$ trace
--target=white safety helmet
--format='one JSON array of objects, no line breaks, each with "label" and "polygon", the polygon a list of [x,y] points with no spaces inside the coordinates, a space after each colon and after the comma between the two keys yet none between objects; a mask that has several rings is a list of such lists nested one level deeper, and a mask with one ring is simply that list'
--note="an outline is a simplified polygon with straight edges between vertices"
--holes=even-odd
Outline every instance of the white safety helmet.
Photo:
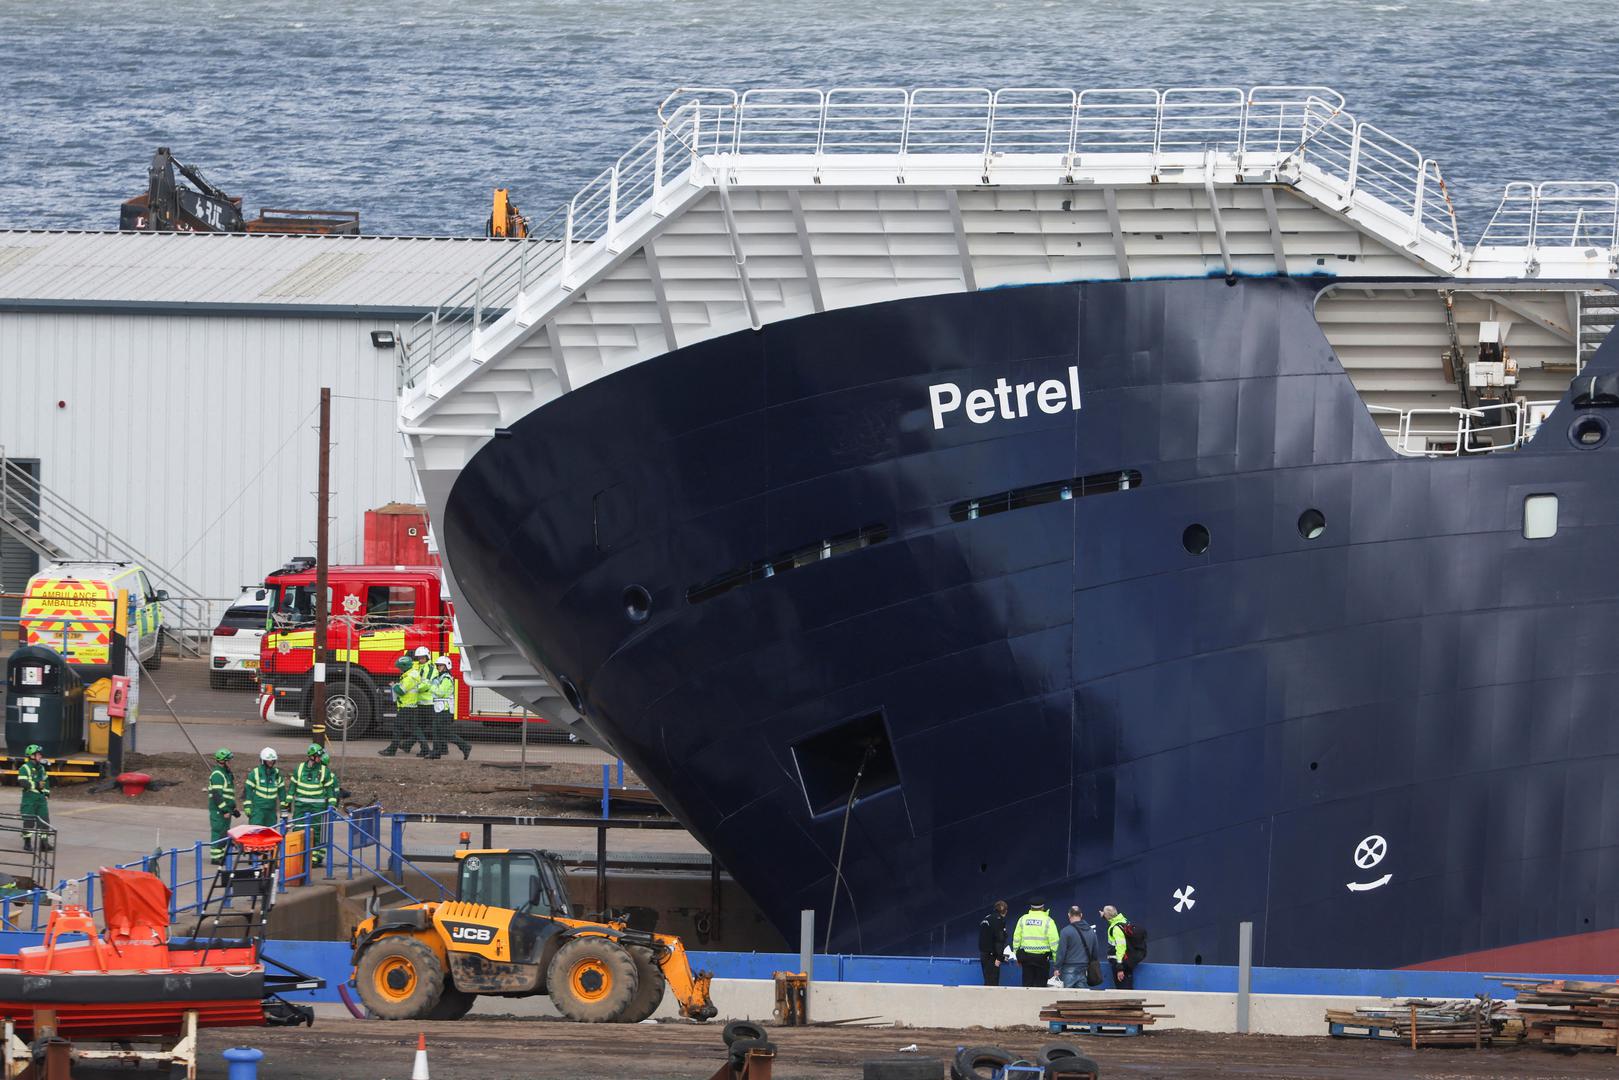
[{"label": "white safety helmet", "polygon": [[441,655],[437,658],[436,665],[447,670],[451,667],[451,661],[449,655]]},{"label": "white safety helmet", "polygon": [[424,646],[419,646],[414,652],[414,656],[418,659],[428,659],[431,655],[430,651]]},{"label": "white safety helmet", "polygon": [[272,764],[278,761],[278,753],[274,748],[266,747],[261,750],[259,757],[262,763]]}]

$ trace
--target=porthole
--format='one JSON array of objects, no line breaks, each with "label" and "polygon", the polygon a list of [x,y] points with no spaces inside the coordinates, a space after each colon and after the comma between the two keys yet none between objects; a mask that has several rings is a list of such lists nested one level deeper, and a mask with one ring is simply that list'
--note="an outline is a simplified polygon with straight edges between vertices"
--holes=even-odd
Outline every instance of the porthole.
[{"label": "porthole", "polygon": [[1608,435],[1608,426],[1604,419],[1596,415],[1588,415],[1579,418],[1571,425],[1569,435],[1571,442],[1580,449],[1594,449],[1603,445]]},{"label": "porthole", "polygon": [[1309,767],[1310,771],[1314,771],[1318,770],[1319,764],[1313,761],[1309,763]]},{"label": "porthole", "polygon": [[1210,545],[1210,534],[1207,528],[1201,524],[1195,523],[1186,527],[1182,536],[1182,544],[1187,553],[1196,556],[1206,553]]},{"label": "porthole", "polygon": [[1325,517],[1320,510],[1312,508],[1303,512],[1298,519],[1297,528],[1301,537],[1307,540],[1313,540],[1318,538],[1324,533],[1326,524]]},{"label": "porthole", "polygon": [[1547,539],[1555,536],[1558,529],[1559,500],[1557,494],[1535,494],[1524,497],[1522,534],[1525,539]]},{"label": "porthole", "polygon": [[585,714],[584,702],[577,688],[569,678],[562,676],[558,679],[559,686],[569,706],[582,716]]},{"label": "porthole", "polygon": [[651,596],[647,589],[639,585],[629,585],[623,592],[622,598],[626,615],[633,623],[640,623],[645,621],[649,615],[651,603]]}]

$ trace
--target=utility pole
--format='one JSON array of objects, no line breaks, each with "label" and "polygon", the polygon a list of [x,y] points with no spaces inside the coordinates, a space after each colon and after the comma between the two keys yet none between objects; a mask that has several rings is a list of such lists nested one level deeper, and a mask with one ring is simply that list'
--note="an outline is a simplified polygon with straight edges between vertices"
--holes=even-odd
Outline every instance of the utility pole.
[{"label": "utility pole", "polygon": [[324,386],[320,392],[319,415],[319,447],[318,468],[314,656],[311,712],[313,741],[322,746],[327,745],[326,716],[326,659],[328,651],[329,611],[328,585],[329,541],[330,388]]}]

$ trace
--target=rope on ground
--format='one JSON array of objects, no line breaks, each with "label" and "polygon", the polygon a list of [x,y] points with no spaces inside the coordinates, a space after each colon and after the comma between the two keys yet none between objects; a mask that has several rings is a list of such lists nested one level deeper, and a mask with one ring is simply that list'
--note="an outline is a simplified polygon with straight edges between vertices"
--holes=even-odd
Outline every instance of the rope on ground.
[{"label": "rope on ground", "polygon": [[184,723],[172,707],[168,699],[149,670],[143,665],[138,665],[140,672],[151,685],[152,689],[163,703],[166,710],[174,720],[185,739],[204,764],[211,767],[211,761],[201,750],[191,737]]}]

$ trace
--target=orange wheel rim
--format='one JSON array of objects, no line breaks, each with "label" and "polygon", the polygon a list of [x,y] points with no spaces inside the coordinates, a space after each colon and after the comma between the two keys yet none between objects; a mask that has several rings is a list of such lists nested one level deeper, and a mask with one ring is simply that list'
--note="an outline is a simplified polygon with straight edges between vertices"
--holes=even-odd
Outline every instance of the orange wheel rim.
[{"label": "orange wheel rim", "polygon": [[405,957],[394,956],[383,960],[376,970],[374,981],[377,992],[386,999],[392,1002],[404,1001],[410,997],[417,985],[417,974],[412,963]]},{"label": "orange wheel rim", "polygon": [[587,957],[577,962],[570,971],[569,980],[571,988],[576,997],[585,1002],[598,1002],[610,995],[612,988],[612,976],[605,964],[597,958]]}]

